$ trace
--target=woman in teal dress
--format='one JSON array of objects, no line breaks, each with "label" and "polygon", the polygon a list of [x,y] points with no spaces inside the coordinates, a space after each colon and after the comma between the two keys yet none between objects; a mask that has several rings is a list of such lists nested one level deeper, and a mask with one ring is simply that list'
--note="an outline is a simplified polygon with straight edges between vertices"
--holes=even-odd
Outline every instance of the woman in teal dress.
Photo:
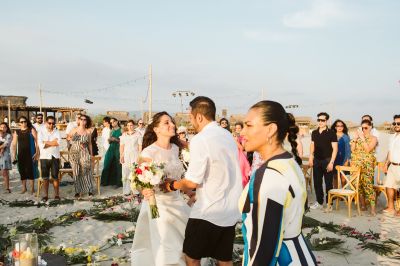
[{"label": "woman in teal dress", "polygon": [[118,187],[122,187],[122,167],[120,163],[120,136],[122,135],[122,131],[119,125],[119,121],[115,118],[111,118],[111,123],[112,127],[111,136],[109,139],[110,146],[105,155],[103,169],[101,177],[101,185],[104,186],[113,185]]}]

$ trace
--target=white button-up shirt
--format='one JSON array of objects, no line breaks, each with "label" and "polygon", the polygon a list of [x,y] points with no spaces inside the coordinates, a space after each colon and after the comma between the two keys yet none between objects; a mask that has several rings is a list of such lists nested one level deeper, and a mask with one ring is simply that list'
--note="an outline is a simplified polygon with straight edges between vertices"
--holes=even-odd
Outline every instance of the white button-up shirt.
[{"label": "white button-up shirt", "polygon": [[39,135],[40,130],[41,131],[46,130],[48,129],[46,127],[45,124],[34,123],[33,125]]},{"label": "white button-up shirt", "polygon": [[389,158],[390,162],[396,163],[400,163],[400,133],[395,133],[391,138],[390,144],[389,147]]},{"label": "white button-up shirt", "polygon": [[50,159],[53,157],[58,158],[56,159],[60,158],[60,150],[59,146],[53,146],[45,148],[44,149],[45,143],[43,142],[48,141],[52,141],[57,139],[57,142],[60,146],[60,141],[61,139],[59,131],[55,128],[50,133],[46,127],[45,129],[38,132],[38,141],[40,152],[40,159]]},{"label": "white button-up shirt", "polygon": [[190,143],[190,160],[188,169],[185,178],[190,181],[200,185],[196,190],[196,196],[197,200],[193,206],[191,211],[190,218],[200,219],[208,221],[219,226],[233,226],[240,218],[240,214],[238,208],[238,202],[242,189],[242,177],[239,163],[237,147],[233,137],[229,131],[218,126],[216,122],[212,122],[207,125],[196,135],[192,139]]}]

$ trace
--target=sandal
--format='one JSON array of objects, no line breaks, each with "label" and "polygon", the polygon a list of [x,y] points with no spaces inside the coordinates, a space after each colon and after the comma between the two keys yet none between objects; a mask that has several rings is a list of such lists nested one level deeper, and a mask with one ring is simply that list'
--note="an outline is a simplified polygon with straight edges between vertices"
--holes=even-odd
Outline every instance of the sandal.
[{"label": "sandal", "polygon": [[11,193],[11,191],[8,187],[8,189],[5,189],[4,193],[6,194],[9,193],[7,194]]},{"label": "sandal", "polygon": [[43,197],[42,200],[43,202],[47,202],[48,201],[48,197]]},{"label": "sandal", "polygon": [[61,200],[59,196],[58,195],[53,198],[56,200]]}]

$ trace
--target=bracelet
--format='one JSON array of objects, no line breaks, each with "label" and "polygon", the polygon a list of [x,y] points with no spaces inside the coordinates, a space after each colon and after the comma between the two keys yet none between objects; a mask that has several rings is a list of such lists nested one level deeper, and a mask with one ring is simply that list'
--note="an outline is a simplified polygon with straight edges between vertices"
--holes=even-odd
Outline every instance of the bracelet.
[{"label": "bracelet", "polygon": [[169,183],[169,187],[171,191],[176,191],[177,190],[174,186],[174,184],[175,180],[174,180],[170,182]]}]

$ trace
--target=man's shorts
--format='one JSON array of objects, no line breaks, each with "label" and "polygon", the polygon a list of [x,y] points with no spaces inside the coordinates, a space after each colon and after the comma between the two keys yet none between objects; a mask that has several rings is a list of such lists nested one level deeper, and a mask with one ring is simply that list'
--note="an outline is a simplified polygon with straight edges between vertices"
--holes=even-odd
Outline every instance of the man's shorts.
[{"label": "man's shorts", "polygon": [[233,244],[235,236],[235,226],[221,227],[205,220],[190,218],[187,223],[183,248],[183,252],[189,257],[193,259],[200,260],[201,258],[210,257],[220,261],[231,261],[233,253]]},{"label": "man's shorts", "polygon": [[58,178],[59,171],[60,165],[60,159],[58,159],[52,156],[52,158],[50,159],[40,159],[41,178],[48,180],[51,172],[51,177],[55,180],[59,179]]},{"label": "man's shorts", "polygon": [[384,184],[384,186],[388,188],[399,189],[400,187],[400,166],[392,165],[390,165],[388,169],[388,170]]}]

